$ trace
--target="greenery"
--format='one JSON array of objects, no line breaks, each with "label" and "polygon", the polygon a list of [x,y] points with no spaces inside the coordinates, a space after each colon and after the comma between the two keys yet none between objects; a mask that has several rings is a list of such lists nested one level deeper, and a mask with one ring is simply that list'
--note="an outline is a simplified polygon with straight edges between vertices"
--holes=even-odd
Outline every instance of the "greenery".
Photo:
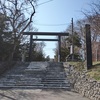
[{"label": "greenery", "polygon": [[100,80],[100,61],[98,62],[93,62],[93,65],[92,70],[91,68],[88,72],[88,76],[89,74],[91,78],[92,77],[97,80]]},{"label": "greenery", "polygon": [[[34,28],[32,26],[33,19],[35,12],[35,5],[37,2],[37,0],[0,0],[0,26],[3,26],[3,27],[4,28],[0,27],[0,40],[2,35],[3,39],[3,42],[6,42],[11,44],[10,48],[9,46],[10,50],[9,49],[10,53],[8,55],[9,57],[5,60],[9,60],[8,59],[11,61],[12,61],[15,55],[15,53],[17,54],[16,52],[18,49],[20,45],[21,42],[22,44],[25,40],[23,34],[24,31],[33,31]],[[4,36],[8,37],[7,36],[7,34],[5,34],[9,32],[12,33],[8,36],[10,37],[5,39]],[[27,10],[27,7],[30,7],[30,10]],[[5,33],[3,34],[1,33],[5,32],[7,32]],[[6,25],[4,24],[7,23]],[[7,26],[9,27],[4,27]],[[8,29],[5,28],[10,28]],[[8,41],[11,40],[10,42]],[[3,54],[5,54],[4,52]],[[2,56],[3,58],[3,55]]]},{"label": "greenery", "polygon": [[84,68],[85,70],[85,65],[84,67],[85,63],[86,62],[79,61],[81,62],[68,62],[68,64],[73,65],[76,70],[79,71],[83,71]]},{"label": "greenery", "polygon": [[74,32],[73,36],[71,33],[67,39],[66,37],[66,41],[70,44],[72,44],[72,39],[73,37],[73,42],[75,46],[80,47],[81,47],[81,39],[78,34],[79,33]]},{"label": "greenery", "polygon": [[[87,74],[91,77],[97,80],[100,80],[100,61],[96,62],[93,62],[93,67],[87,71]],[[85,68],[85,62],[68,62],[69,64],[74,66],[76,70],[81,71],[83,71]]]},{"label": "greenery", "polygon": [[66,61],[66,57],[69,53],[69,52],[68,48],[61,48],[61,61]]},{"label": "greenery", "polygon": [[[35,5],[36,5],[38,0],[21,0],[23,1],[17,0],[1,0],[0,5],[0,44],[0,61],[6,61],[10,59],[11,61],[14,60],[21,60],[22,54],[24,52],[26,52],[26,56],[28,56],[29,50],[29,43],[26,51],[26,49],[22,49],[24,48],[22,44],[24,44],[25,40],[23,36],[23,32],[26,31],[31,31],[35,30],[34,27],[32,27],[33,18],[35,13]],[[86,48],[85,43],[86,45],[85,34],[85,24],[88,23],[91,25],[91,33],[92,47],[94,47],[95,44],[98,43],[98,39],[100,39],[100,0],[97,1],[99,2],[95,2],[91,4],[91,8],[90,11],[84,12],[85,16],[85,18],[80,20],[79,18],[75,23],[74,21],[74,34],[72,37],[72,25],[70,25],[67,27],[65,32],[67,32],[70,34],[69,37],[61,37],[61,61],[66,61],[66,57],[70,54],[70,48],[72,44],[72,38],[73,36],[74,48],[74,53],[84,53],[84,59],[86,56]],[[35,44],[32,49],[33,50],[32,53],[33,58],[31,58],[37,60],[41,61],[40,60],[44,61],[45,57],[43,50],[43,44],[37,45],[39,44]],[[57,59],[58,53],[58,44],[55,50],[55,59]],[[77,66],[85,65],[83,63],[83,62],[77,62]],[[27,7],[30,7],[30,10],[27,10]],[[49,57],[47,57],[46,60],[49,60]],[[34,50],[36,46],[37,48],[38,49]],[[96,55],[94,51],[94,55]],[[9,5],[9,6],[6,5],[10,4]],[[95,49],[91,49],[93,50]]]},{"label": "greenery", "polygon": [[[62,37],[61,40],[61,61],[65,62],[66,61],[66,57],[70,54],[70,48],[72,44],[72,35],[71,34],[67,37]],[[74,49],[75,53],[76,51],[77,53],[79,47],[80,49],[81,46],[81,39],[77,33],[75,32],[73,36],[73,41],[74,39],[73,43],[74,41],[74,47],[75,49],[76,46],[77,49],[76,50]],[[55,55],[56,60],[58,57],[58,49],[57,51],[58,46],[57,48],[56,46]],[[71,33],[71,32],[70,31],[70,33]]]}]

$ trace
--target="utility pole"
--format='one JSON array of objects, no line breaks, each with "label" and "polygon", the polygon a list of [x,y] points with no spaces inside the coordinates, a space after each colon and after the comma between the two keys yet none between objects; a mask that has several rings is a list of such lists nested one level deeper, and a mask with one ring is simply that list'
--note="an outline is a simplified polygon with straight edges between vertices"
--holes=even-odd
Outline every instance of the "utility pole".
[{"label": "utility pole", "polygon": [[71,21],[72,27],[72,61],[74,61],[74,34],[73,21],[73,17]]}]

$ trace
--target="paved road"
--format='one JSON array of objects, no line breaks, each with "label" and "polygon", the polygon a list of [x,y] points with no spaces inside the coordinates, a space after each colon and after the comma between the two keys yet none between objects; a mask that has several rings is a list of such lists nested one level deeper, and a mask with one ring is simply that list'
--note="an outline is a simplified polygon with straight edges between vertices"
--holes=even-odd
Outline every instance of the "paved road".
[{"label": "paved road", "polygon": [[42,90],[40,89],[32,90],[26,89],[28,90],[23,89],[25,90],[20,89],[22,90],[18,89],[10,89],[6,90],[0,90],[0,100],[90,100],[86,98],[77,93],[68,91],[60,90]]}]

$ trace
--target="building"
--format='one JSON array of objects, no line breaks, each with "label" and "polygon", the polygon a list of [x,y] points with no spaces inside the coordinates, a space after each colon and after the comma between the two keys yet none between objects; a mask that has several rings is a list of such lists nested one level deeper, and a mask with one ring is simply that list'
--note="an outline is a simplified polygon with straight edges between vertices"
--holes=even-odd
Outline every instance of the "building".
[{"label": "building", "polygon": [[92,60],[95,61],[100,61],[100,42],[94,42],[92,45]]}]

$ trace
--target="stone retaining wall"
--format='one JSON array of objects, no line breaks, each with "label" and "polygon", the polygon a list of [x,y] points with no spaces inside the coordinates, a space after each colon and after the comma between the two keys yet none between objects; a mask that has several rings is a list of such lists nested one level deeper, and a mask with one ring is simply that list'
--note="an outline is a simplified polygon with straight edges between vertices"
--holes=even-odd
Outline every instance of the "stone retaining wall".
[{"label": "stone retaining wall", "polygon": [[86,71],[82,72],[76,71],[74,67],[69,65],[69,75],[70,81],[72,84],[75,91],[90,99],[91,100],[100,100],[100,81],[96,81],[96,80],[91,78],[88,76]]},{"label": "stone retaining wall", "polygon": [[82,94],[82,95],[91,99],[92,100],[100,100],[100,82],[95,81],[97,80],[91,79],[89,78],[85,75],[80,74],[76,80],[75,84],[74,85],[74,89],[78,92]]}]

